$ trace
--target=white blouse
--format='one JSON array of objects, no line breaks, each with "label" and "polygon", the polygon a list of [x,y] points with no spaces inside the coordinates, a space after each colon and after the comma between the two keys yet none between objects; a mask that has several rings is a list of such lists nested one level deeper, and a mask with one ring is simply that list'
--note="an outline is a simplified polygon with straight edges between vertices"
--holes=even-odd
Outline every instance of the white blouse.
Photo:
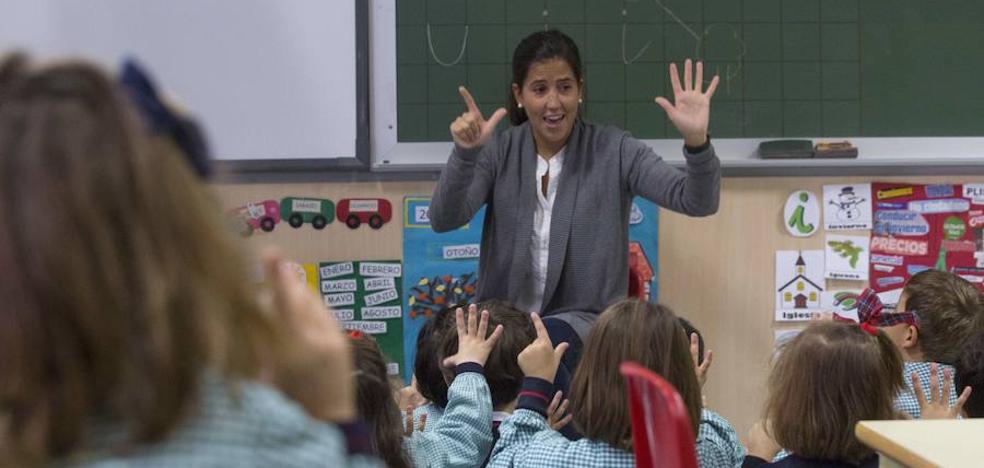
[{"label": "white blouse", "polygon": [[[538,154],[535,180],[537,201],[534,213],[532,236],[530,245],[531,271],[530,281],[524,283],[517,306],[521,310],[539,313],[543,305],[545,285],[549,253],[550,229],[553,206],[559,184],[559,177],[563,167],[565,147],[548,160]],[[545,197],[542,183],[544,174],[549,174]]]}]

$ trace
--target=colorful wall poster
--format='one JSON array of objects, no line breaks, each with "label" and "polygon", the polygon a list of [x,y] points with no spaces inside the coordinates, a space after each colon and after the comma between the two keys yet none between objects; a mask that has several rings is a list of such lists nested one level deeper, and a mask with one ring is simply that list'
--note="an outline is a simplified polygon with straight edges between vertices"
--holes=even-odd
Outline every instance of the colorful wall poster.
[{"label": "colorful wall poster", "polygon": [[863,184],[835,185],[823,185],[823,201],[824,221],[826,230],[868,230],[872,228],[871,184]]},{"label": "colorful wall poster", "polygon": [[877,295],[882,303],[885,307],[894,308],[898,303],[900,299],[903,290],[902,286],[897,288],[888,290],[883,292],[877,293]]},{"label": "colorful wall poster", "polygon": [[416,349],[416,337],[423,324],[438,311],[450,305],[472,302],[476,292],[481,235],[484,219],[485,207],[481,208],[469,223],[456,230],[444,233],[437,233],[432,230],[428,214],[431,197],[409,196],[404,198],[404,250],[404,264],[406,268],[402,299],[406,313],[403,318],[404,332],[404,367],[403,376],[406,381],[410,380]]},{"label": "colorful wall poster", "polygon": [[824,250],[811,250],[797,251],[776,251],[776,285],[775,320],[780,321],[797,321],[808,320],[821,310],[821,294],[825,290],[824,269]]},{"label": "colorful wall poster", "polygon": [[[404,296],[404,378],[409,381],[416,349],[416,337],[421,327],[433,314],[449,305],[472,302],[476,294],[478,263],[485,208],[480,209],[468,224],[452,232],[436,233],[431,229],[428,214],[431,197],[409,196],[404,199]],[[656,300],[658,289],[658,208],[654,203],[637,197],[631,207],[629,223],[629,247],[630,281],[635,279],[636,293],[652,301]]]},{"label": "colorful wall poster", "polygon": [[972,206],[968,214],[968,224],[975,243],[975,250],[974,255],[976,268],[984,268],[984,184],[963,184],[963,197],[971,200]]},{"label": "colorful wall poster", "polygon": [[870,238],[866,236],[851,236],[828,234],[825,240],[825,278],[851,280],[867,280],[869,275],[869,244]]},{"label": "colorful wall poster", "polygon": [[984,268],[978,267],[980,226],[984,220],[984,206],[975,186],[956,184],[923,185],[915,184],[872,183],[872,193],[874,202],[873,227],[870,246],[871,250],[870,286],[879,293],[901,288],[912,275],[927,269],[934,269],[952,272],[966,278],[984,291]]},{"label": "colorful wall poster", "polygon": [[[629,295],[653,302],[657,301],[658,291],[658,219],[659,211],[656,204],[640,197],[636,197],[632,202],[629,224],[629,256],[630,278]],[[642,285],[641,289],[634,288],[635,284]]]},{"label": "colorful wall poster", "polygon": [[783,222],[784,226],[789,233],[796,237],[807,237],[812,235],[820,228],[820,218],[821,212],[818,199],[812,192],[804,190],[797,190],[790,194],[785,204],[783,214]]},{"label": "colorful wall poster", "polygon": [[343,328],[350,330],[357,330],[374,337],[387,359],[387,370],[390,375],[400,375],[404,361],[403,307],[401,301],[403,286],[403,267],[399,261],[350,261],[346,262],[321,262],[318,270],[320,293],[323,299]]},{"label": "colorful wall poster", "polygon": [[858,321],[858,313],[857,313],[860,290],[840,290],[836,291],[825,291],[821,293],[821,307],[824,312],[831,312],[836,314],[840,317]]}]

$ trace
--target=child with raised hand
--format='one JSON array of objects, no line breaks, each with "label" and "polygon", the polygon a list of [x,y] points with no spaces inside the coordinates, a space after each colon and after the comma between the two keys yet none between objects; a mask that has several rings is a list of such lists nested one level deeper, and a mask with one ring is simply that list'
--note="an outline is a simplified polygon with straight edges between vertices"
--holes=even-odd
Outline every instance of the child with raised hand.
[{"label": "child with raised hand", "polygon": [[744,452],[740,444],[730,445],[701,421],[701,396],[694,363],[690,353],[690,343],[676,317],[668,308],[635,300],[625,300],[611,306],[600,316],[585,345],[584,353],[573,378],[570,397],[574,425],[585,438],[571,442],[548,426],[546,409],[552,390],[552,380],[567,344],[562,342],[554,349],[538,315],[532,315],[538,339],[519,355],[519,363],[526,375],[516,412],[500,426],[501,438],[493,450],[490,466],[589,467],[635,467],[635,460],[632,451],[632,431],[624,380],[617,370],[621,362],[634,361],[659,374],[673,385],[680,393],[697,434],[697,457],[702,467],[740,465]]},{"label": "child with raised hand", "polygon": [[[734,466],[740,463],[745,455],[745,450],[733,426],[724,418],[715,412],[707,408],[706,396],[702,394],[701,401],[702,405],[701,416],[696,445],[699,451],[700,462],[705,466]],[[685,318],[679,316],[679,321],[689,339],[690,352],[699,385],[702,391],[708,378],[709,370],[713,361],[713,351],[705,348],[705,344],[702,334]]]},{"label": "child with raised hand", "polygon": [[[953,367],[961,351],[972,336],[984,332],[984,300],[975,286],[966,280],[952,273],[935,270],[926,270],[915,275],[907,282],[900,296],[895,313],[882,313],[873,310],[866,322],[883,330],[901,353],[904,360],[903,375],[905,386],[895,401],[895,408],[915,418],[921,418],[919,398],[913,385],[912,375],[916,374],[923,383],[929,381],[933,367],[942,369],[947,382],[949,405],[955,405],[957,400],[957,387],[952,385]],[[869,293],[875,309],[880,307],[877,297]],[[859,317],[865,304],[863,300],[859,305]]]},{"label": "child with raised hand", "polygon": [[0,64],[0,208],[18,222],[0,224],[0,271],[13,272],[0,281],[0,466],[311,466],[319,464],[342,467],[374,462],[361,456],[367,439],[353,422],[356,416],[351,356],[346,337],[320,300],[272,255],[264,263],[272,286],[271,310],[265,310],[250,285],[242,255],[216,219],[211,198],[174,149],[150,137],[113,81],[94,64],[72,61],[36,68],[23,56]]},{"label": "child with raised hand", "polygon": [[[529,313],[518,309],[509,303],[501,300],[488,300],[477,304],[478,309],[488,313],[490,327],[500,325],[503,329],[503,334],[485,362],[485,373],[491,396],[493,408],[491,424],[493,429],[493,446],[498,437],[498,428],[502,421],[511,414],[516,405],[524,374],[517,362],[517,357],[537,336]],[[455,354],[458,348],[458,338],[447,332],[438,351],[441,356],[449,356]],[[453,377],[447,369],[446,378],[450,381]]]},{"label": "child with raised hand", "polygon": [[502,326],[497,326],[489,336],[488,332],[488,311],[483,311],[479,320],[477,306],[469,305],[467,322],[462,308],[455,309],[455,320],[458,343],[457,353],[444,359],[443,367],[454,370],[455,377],[448,389],[448,403],[440,419],[435,423],[428,422],[428,431],[414,432],[406,441],[406,447],[414,466],[418,468],[433,467],[474,467],[480,465],[490,450],[492,443],[492,405],[490,391],[484,375],[484,364],[502,333]]},{"label": "child with raised hand", "polygon": [[[873,327],[863,328],[853,324],[832,322],[819,322],[810,325],[782,348],[769,377],[763,421],[753,426],[748,439],[748,453],[743,466],[808,467],[846,468],[879,466],[877,455],[854,437],[854,427],[858,421],[896,419],[903,416],[892,407],[894,399],[903,386],[901,356],[885,333]],[[782,446],[788,454],[771,463]]]},{"label": "child with raised hand", "polygon": [[920,409],[921,419],[954,419],[961,416],[965,405],[972,395],[972,386],[966,386],[953,404],[945,396],[951,394],[951,384],[955,379],[948,368],[943,370],[943,379],[940,379],[939,366],[933,363],[930,368],[930,378],[928,392],[924,391],[922,384],[922,380],[916,372],[912,373],[910,377],[912,386]]},{"label": "child with raised hand", "polygon": [[412,384],[398,391],[396,397],[400,408],[406,412],[405,421],[405,436],[410,437],[415,431],[424,432],[437,423],[443,414],[448,402],[448,383],[444,377],[439,350],[445,333],[456,333],[454,323],[456,306],[440,310],[424,323],[418,333],[416,341],[416,354],[414,359]]}]

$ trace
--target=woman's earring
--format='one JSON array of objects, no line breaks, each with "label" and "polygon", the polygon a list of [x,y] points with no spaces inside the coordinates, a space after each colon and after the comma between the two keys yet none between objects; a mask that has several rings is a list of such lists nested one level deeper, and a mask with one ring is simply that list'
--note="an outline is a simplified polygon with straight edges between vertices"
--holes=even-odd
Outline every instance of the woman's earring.
[{"label": "woman's earring", "polygon": [[579,103],[583,103],[583,98],[579,98],[578,101]]},{"label": "woman's earring", "polygon": [[519,103],[518,104],[518,108],[522,109],[523,108],[523,104]]}]

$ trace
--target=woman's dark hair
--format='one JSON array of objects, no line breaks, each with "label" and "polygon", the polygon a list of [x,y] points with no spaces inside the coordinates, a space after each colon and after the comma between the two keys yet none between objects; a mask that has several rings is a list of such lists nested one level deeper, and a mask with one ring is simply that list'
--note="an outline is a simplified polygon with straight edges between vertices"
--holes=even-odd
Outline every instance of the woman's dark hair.
[{"label": "woman's dark hair", "polygon": [[418,333],[416,345],[416,353],[414,361],[414,375],[417,381],[417,389],[420,395],[442,409],[448,405],[448,386],[441,371],[438,355],[444,333],[448,329],[454,330],[454,310],[459,305],[455,305],[439,311],[424,324]]},{"label": "woman's dark hair", "polygon": [[403,447],[402,415],[391,393],[392,389],[387,376],[386,360],[374,339],[368,335],[358,334],[354,336],[350,333],[356,376],[357,404],[359,415],[373,430],[372,444],[376,455],[391,468],[410,468],[411,464]]},{"label": "woman's dark hair", "polygon": [[582,79],[582,64],[578,48],[572,39],[561,31],[553,30],[536,32],[525,37],[517,46],[513,54],[512,67],[512,80],[508,89],[509,115],[510,120],[513,125],[518,125],[528,120],[526,112],[519,107],[512,90],[512,84],[517,84],[521,89],[527,77],[530,67],[535,63],[557,58],[567,61],[580,87]]}]

